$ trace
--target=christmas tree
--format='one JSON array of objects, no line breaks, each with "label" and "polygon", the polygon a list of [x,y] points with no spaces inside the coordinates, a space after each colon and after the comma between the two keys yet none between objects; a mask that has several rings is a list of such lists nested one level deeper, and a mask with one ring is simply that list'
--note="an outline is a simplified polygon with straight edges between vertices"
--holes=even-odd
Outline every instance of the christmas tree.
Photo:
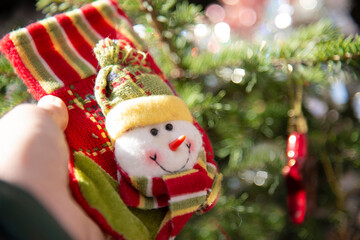
[{"label": "christmas tree", "polygon": [[[359,213],[360,148],[357,143],[360,137],[360,87],[358,83],[360,40],[350,22],[345,1],[338,3],[315,0],[281,1],[252,1],[228,0],[205,7],[184,1],[166,0],[126,0],[118,2],[135,24],[134,29],[146,43],[159,66],[191,109],[196,119],[207,131],[214,147],[215,158],[224,177],[222,194],[216,206],[204,216],[192,218],[177,239],[358,239],[360,234]],[[19,103],[34,101],[4,56],[0,57],[0,115],[4,114]],[[81,7],[92,0],[38,0],[36,7],[48,15]],[[298,134],[307,138],[308,147],[302,142],[300,149],[307,152],[306,156],[290,146],[295,140],[287,137],[291,134]],[[306,195],[306,216],[304,222],[295,215],[305,210],[299,201],[303,201]],[[291,176],[291,169],[295,169],[298,178]],[[297,197],[298,190],[305,194]]]}]

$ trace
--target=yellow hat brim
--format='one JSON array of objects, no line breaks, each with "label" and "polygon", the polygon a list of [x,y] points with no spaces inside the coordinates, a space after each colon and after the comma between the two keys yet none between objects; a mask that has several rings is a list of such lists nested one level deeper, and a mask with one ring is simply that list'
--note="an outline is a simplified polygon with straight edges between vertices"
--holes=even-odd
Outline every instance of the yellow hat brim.
[{"label": "yellow hat brim", "polygon": [[176,96],[166,95],[154,95],[150,96],[140,97],[121,102],[112,109],[109,112],[106,117],[106,127],[110,137],[114,140],[121,136],[125,131],[138,127],[142,127],[150,125],[157,124],[168,121],[179,120],[184,120],[193,123],[193,118],[187,106],[183,100]]}]

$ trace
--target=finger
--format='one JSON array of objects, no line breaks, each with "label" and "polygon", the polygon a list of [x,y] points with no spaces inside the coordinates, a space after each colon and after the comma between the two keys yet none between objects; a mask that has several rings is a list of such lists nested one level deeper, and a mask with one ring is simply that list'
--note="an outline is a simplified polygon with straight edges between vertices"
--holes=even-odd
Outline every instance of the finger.
[{"label": "finger", "polygon": [[68,122],[68,117],[69,119],[67,108],[64,102],[59,98],[52,95],[46,95],[40,99],[37,105],[39,107],[46,111],[52,118],[55,122],[63,131],[66,129]]}]

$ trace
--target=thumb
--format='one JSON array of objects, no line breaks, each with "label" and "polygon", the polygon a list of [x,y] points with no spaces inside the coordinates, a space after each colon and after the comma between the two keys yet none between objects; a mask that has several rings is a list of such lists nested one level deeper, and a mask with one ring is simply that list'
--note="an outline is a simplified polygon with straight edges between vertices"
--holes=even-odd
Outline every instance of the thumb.
[{"label": "thumb", "polygon": [[37,105],[40,108],[46,111],[60,128],[63,132],[66,128],[68,123],[69,118],[67,108],[64,102],[59,98],[52,95],[46,95],[40,99]]}]

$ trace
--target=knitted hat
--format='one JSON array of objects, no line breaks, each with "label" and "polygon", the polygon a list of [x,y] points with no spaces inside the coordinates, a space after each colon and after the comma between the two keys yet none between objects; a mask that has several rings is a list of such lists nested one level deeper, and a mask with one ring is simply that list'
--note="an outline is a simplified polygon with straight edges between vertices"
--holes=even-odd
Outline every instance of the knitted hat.
[{"label": "knitted hat", "polygon": [[128,42],[121,40],[112,40],[107,38],[100,41],[94,49],[95,54],[101,67],[95,82],[95,97],[103,112],[106,117],[106,127],[110,136],[113,140],[119,137],[128,130],[139,127],[175,120],[185,120],[193,123],[193,118],[187,106],[179,97],[175,96],[170,87],[156,74],[149,67],[146,62],[146,54],[131,47]]}]

